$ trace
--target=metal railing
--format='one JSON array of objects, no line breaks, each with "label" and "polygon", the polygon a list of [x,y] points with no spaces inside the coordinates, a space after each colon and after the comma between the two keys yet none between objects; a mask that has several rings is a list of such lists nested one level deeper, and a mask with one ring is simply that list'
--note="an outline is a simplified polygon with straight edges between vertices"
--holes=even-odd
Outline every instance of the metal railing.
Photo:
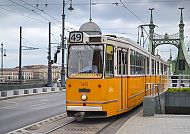
[{"label": "metal railing", "polygon": [[170,75],[169,78],[169,88],[185,88],[190,87],[190,75],[183,75],[179,74],[181,75]]}]

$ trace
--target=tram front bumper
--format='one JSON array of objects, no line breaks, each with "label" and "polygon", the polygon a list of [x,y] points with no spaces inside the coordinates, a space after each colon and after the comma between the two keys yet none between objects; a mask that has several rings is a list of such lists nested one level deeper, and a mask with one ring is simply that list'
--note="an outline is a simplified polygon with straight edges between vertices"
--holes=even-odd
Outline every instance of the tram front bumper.
[{"label": "tram front bumper", "polygon": [[67,110],[70,111],[103,111],[103,108],[100,106],[67,106]]}]

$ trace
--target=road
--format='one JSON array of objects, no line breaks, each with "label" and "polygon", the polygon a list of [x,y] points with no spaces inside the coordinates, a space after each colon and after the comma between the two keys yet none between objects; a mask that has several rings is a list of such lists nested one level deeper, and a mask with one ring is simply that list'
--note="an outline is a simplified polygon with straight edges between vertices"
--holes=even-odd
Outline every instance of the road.
[{"label": "road", "polygon": [[0,134],[3,134],[14,130],[23,127],[34,123],[48,118],[65,112],[65,92],[61,92],[57,93],[43,94],[37,95],[22,97],[20,97],[11,99],[3,100],[0,101]]}]

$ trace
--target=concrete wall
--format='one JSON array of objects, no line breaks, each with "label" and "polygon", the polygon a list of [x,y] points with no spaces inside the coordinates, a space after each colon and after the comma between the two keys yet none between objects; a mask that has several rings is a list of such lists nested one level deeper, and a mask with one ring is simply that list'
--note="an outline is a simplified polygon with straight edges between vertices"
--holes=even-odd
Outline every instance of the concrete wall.
[{"label": "concrete wall", "polygon": [[0,100],[3,99],[14,97],[21,96],[32,95],[37,94],[48,93],[55,92],[64,91],[66,90],[61,87],[42,87],[40,88],[36,88],[22,89],[8,90],[4,91],[0,91]]},{"label": "concrete wall", "polygon": [[10,90],[21,89],[34,88],[44,87],[46,85],[44,84],[26,84],[22,85],[16,84],[12,84],[14,85],[0,85],[0,91],[5,91]]},{"label": "concrete wall", "polygon": [[167,115],[168,114],[190,114],[190,92],[166,92],[166,107],[165,107]]},{"label": "concrete wall", "polygon": [[154,96],[146,96],[144,97],[143,106],[143,116],[153,116],[155,114],[165,113],[165,93],[161,93],[158,97],[158,95]]},{"label": "concrete wall", "polygon": [[166,107],[190,107],[190,92],[166,92]]},{"label": "concrete wall", "polygon": [[[157,96],[146,96],[144,97],[143,106],[143,116],[153,116],[155,114],[165,113],[168,114],[190,114],[190,92],[165,92],[160,95],[160,103],[159,102],[159,97]],[[159,104],[161,104],[161,112],[160,110],[160,106]]]}]

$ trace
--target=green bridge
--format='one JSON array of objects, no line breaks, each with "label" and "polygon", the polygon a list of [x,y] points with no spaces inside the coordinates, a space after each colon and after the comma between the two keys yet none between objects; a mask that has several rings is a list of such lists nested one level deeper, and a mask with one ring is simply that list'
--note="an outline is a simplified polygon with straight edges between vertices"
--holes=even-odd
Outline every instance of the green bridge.
[{"label": "green bridge", "polygon": [[[169,72],[171,73],[175,71],[176,73],[177,74],[190,75],[190,57],[186,48],[184,41],[185,36],[184,35],[184,27],[185,25],[183,21],[183,9],[185,8],[179,8],[180,10],[180,17],[179,30],[177,33],[169,35],[170,34],[161,35],[154,32],[154,30],[156,26],[153,22],[153,16],[152,11],[155,9],[153,8],[149,9],[151,12],[150,20],[150,24],[144,25],[140,25],[139,28],[141,28],[142,31],[146,26],[149,27],[149,38],[148,51],[155,55],[155,51],[156,47],[161,46],[159,45],[169,44],[174,46],[178,49],[178,53],[177,58],[175,63],[174,64],[176,65],[172,65],[173,62],[172,61],[171,50],[170,52],[169,67]],[[174,68],[176,69],[172,70],[172,66],[176,67]],[[142,34],[141,37],[143,36],[144,37]],[[139,44],[139,41],[138,42]],[[144,44],[143,45],[144,47]]]}]

